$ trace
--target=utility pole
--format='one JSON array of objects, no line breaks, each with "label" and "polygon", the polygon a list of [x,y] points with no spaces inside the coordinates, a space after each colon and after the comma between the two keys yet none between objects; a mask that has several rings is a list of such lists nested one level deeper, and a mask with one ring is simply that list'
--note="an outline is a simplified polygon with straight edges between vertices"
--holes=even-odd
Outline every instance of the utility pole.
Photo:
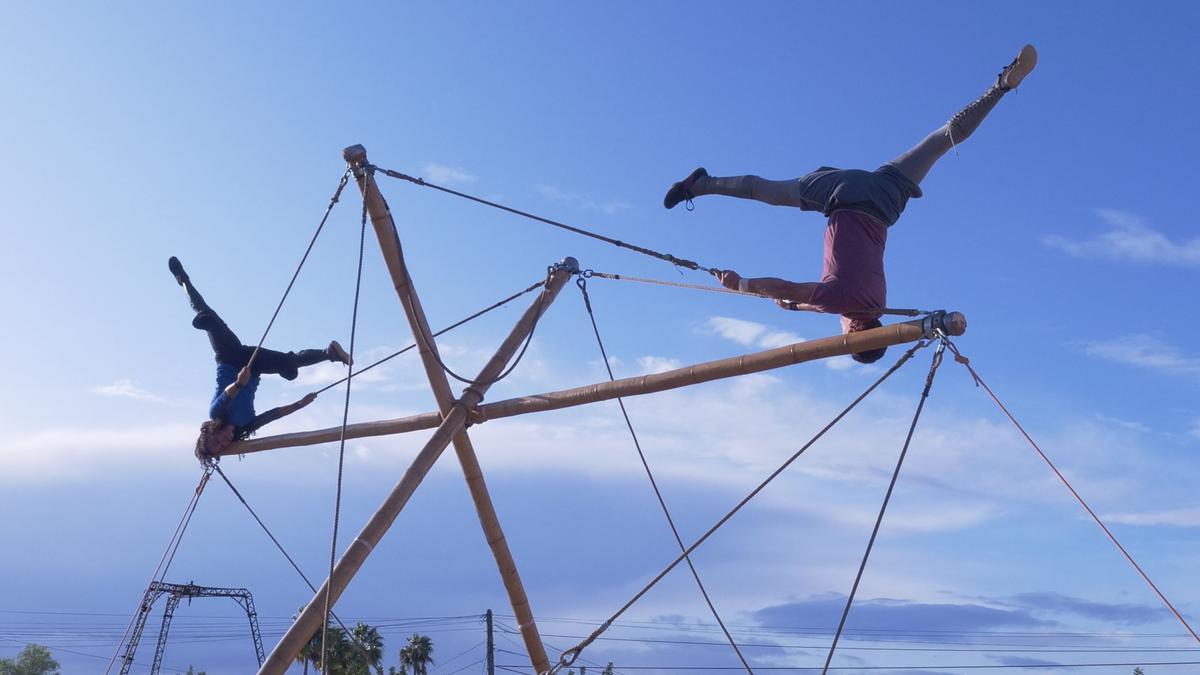
[{"label": "utility pole", "polygon": [[494,650],[493,627],[493,611],[489,608],[486,612],[486,671],[487,675],[495,675],[494,664]]}]

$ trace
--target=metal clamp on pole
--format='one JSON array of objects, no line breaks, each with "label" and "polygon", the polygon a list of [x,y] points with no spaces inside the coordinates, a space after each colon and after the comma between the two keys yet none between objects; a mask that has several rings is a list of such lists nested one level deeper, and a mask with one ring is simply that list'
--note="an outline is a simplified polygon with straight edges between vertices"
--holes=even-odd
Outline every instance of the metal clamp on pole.
[{"label": "metal clamp on pole", "polygon": [[565,271],[573,275],[580,273],[579,263],[577,259],[571,256],[567,256],[561,261],[550,266],[548,270],[552,273],[561,270]]},{"label": "metal clamp on pole", "polygon": [[943,310],[938,310],[922,318],[922,329],[924,337],[929,338],[937,337],[941,334],[959,336],[965,333],[966,327],[966,318],[961,312],[947,312]]}]

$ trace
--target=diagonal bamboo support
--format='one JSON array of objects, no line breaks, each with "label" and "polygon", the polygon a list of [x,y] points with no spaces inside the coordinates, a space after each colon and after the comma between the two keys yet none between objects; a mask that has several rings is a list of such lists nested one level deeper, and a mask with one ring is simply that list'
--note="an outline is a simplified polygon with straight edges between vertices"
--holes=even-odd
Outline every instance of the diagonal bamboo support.
[{"label": "diagonal bamboo support", "polygon": [[333,575],[325,581],[269,656],[259,671],[259,675],[280,675],[285,672],[308,639],[319,630],[323,616],[323,597],[329,588],[332,604],[336,602],[351,580],[394,521],[418,486],[456,434],[464,428],[470,411],[478,405],[493,379],[500,374],[528,334],[534,323],[550,304],[571,274],[564,269],[557,272],[514,327],[497,352],[481,371],[476,379],[481,384],[465,391],[462,398],[452,405],[448,413],[381,506],[346,549],[336,564]]},{"label": "diagonal bamboo support", "polygon": [[[419,348],[419,353],[442,417],[447,418],[456,407],[469,401],[465,409],[471,411],[481,400],[499,371],[483,379],[482,375],[465,390],[461,402],[454,398],[431,331],[407,267],[393,217],[375,182],[364,147],[357,145],[345,149],[343,154],[361,191],[387,267]],[[460,429],[451,437],[487,541],[495,559],[528,653],[537,672],[542,672],[550,667],[526,593],[491,499],[473,446],[464,429]],[[579,268],[574,259],[569,258],[554,268],[539,298],[534,321],[554,299],[566,281]],[[523,334],[515,333],[502,345],[498,355],[505,353],[505,364],[533,327],[531,323]]]},{"label": "diagonal bamboo support", "polygon": [[[927,319],[902,322],[866,331],[803,342],[760,352],[703,363],[655,374],[626,378],[565,390],[504,400],[479,406],[473,420],[480,421],[576,406],[616,398],[647,394],[720,379],[774,369],[809,361],[913,342],[925,336],[931,328],[939,328],[953,336],[963,335],[967,322],[961,313],[951,312],[940,319],[940,326]],[[239,454],[337,441],[340,437],[341,427],[278,435],[249,440],[231,446],[224,454]],[[346,438],[356,438],[389,435],[437,427],[442,419],[438,413],[425,413],[403,418],[354,424],[347,426]]]}]

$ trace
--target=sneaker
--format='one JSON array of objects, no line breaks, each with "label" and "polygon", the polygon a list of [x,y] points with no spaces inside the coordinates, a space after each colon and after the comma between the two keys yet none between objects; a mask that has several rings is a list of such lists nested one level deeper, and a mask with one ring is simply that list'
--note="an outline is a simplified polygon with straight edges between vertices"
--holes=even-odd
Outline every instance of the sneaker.
[{"label": "sneaker", "polygon": [[189,277],[183,268],[181,263],[177,257],[171,256],[168,262],[168,266],[170,271],[179,285],[182,286],[189,281]]},{"label": "sneaker", "polygon": [[348,366],[353,365],[353,359],[336,340],[332,340],[327,350],[329,353],[332,361],[338,361]]},{"label": "sneaker", "polygon": [[689,201],[693,198],[692,187],[696,180],[701,177],[708,177],[707,171],[703,168],[697,168],[686,178],[682,181],[673,184],[664,197],[664,207],[668,209],[672,208],[682,201]]},{"label": "sneaker", "polygon": [[1034,68],[1037,62],[1037,52],[1034,46],[1027,44],[1021,50],[1016,58],[1007,66],[1001,72],[998,76],[996,86],[1005,91],[1011,90],[1017,87]]}]

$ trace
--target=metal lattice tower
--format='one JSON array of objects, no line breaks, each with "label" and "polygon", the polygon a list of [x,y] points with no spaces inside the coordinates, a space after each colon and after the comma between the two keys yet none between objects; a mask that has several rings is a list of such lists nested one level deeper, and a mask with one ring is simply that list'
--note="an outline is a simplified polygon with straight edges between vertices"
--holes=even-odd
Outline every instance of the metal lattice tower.
[{"label": "metal lattice tower", "polygon": [[246,612],[259,666],[264,662],[264,652],[252,595],[248,589],[199,586],[192,583],[184,584],[175,584],[154,581],[148,587],[140,606],[134,629],[128,643],[123,659],[120,674],[127,675],[130,671],[137,648],[149,614],[156,601],[164,595],[168,597],[162,620],[158,641],[151,669],[151,675],[159,675],[173,615],[181,599],[189,599],[203,597],[225,597],[233,599]]}]

